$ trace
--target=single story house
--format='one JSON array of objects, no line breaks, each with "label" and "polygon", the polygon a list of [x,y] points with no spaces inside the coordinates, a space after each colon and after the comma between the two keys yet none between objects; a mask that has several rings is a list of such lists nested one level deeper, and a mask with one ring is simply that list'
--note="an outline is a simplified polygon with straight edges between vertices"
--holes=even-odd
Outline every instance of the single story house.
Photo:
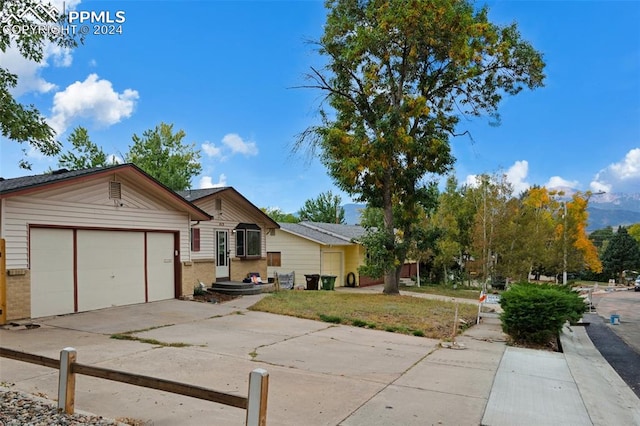
[{"label": "single story house", "polygon": [[365,248],[357,241],[365,232],[365,228],[358,225],[350,225],[310,222],[304,221],[299,223],[279,223],[280,228],[267,236],[268,276],[273,278],[276,273],[288,273],[295,272],[295,287],[306,287],[306,276],[315,274],[336,276],[335,286],[365,286],[381,283],[384,279],[373,279],[359,275],[358,268],[364,263],[365,255]]},{"label": "single story house", "polygon": [[131,163],[107,167],[70,171],[64,169],[45,174],[0,180],[0,310],[0,325],[12,320],[65,314],[108,307],[170,299],[193,293],[194,284],[190,234],[192,224],[209,222],[212,217]]},{"label": "single story house", "polygon": [[215,188],[180,191],[179,194],[212,217],[212,221],[191,222],[191,253],[190,258],[193,263],[192,278],[193,282],[202,282],[209,286],[215,282],[228,281],[240,282],[251,273],[257,273],[267,282],[267,256],[266,237],[279,229],[279,225],[265,213],[249,201],[232,187]]}]

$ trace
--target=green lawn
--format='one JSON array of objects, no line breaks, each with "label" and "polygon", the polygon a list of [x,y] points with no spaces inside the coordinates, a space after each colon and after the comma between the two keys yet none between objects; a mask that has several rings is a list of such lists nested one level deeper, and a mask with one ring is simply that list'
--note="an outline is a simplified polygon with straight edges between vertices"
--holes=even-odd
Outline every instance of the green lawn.
[{"label": "green lawn", "polygon": [[[282,291],[269,295],[248,309],[266,312],[340,324],[350,325],[439,339],[449,339],[452,335],[456,304],[449,302],[432,300],[407,296],[389,296],[381,294],[367,294],[324,291]],[[458,307],[458,317],[465,321],[467,325],[461,324],[459,330],[475,323],[478,308],[472,304],[462,303]]]}]

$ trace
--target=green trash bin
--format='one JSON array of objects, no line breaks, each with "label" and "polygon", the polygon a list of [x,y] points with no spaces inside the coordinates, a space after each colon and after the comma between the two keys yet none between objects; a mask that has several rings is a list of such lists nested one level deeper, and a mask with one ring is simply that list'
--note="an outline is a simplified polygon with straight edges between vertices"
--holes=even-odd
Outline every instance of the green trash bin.
[{"label": "green trash bin", "polygon": [[335,288],[335,283],[337,276],[323,275],[321,276],[322,286],[322,290],[334,290]]}]

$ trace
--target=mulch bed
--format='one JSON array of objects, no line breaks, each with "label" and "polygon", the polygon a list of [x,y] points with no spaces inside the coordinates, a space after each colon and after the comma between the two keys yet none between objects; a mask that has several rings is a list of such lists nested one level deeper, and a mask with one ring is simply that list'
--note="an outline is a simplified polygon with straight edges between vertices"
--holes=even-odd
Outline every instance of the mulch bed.
[{"label": "mulch bed", "polygon": [[208,292],[202,295],[194,295],[192,300],[197,302],[210,303],[222,303],[236,299],[236,298],[241,297],[236,295],[231,295],[215,292],[208,291]]}]

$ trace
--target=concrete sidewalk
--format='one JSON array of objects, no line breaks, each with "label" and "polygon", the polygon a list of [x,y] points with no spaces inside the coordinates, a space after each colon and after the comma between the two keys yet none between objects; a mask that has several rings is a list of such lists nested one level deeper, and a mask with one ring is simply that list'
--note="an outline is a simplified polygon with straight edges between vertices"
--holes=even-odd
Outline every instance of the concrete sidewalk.
[{"label": "concrete sidewalk", "polygon": [[[79,362],[198,385],[225,392],[246,395],[248,374],[253,368],[265,368],[270,374],[267,424],[282,426],[315,425],[514,425],[605,425],[640,424],[640,401],[599,354],[581,326],[566,330],[562,336],[563,354],[507,346],[497,315],[486,314],[481,324],[474,326],[456,339],[457,344],[447,348],[430,339],[249,311],[246,309],[262,296],[248,296],[220,305],[172,300],[43,319],[37,329],[0,330],[1,346],[56,358],[62,346],[76,347]],[[129,417],[152,425],[244,425],[244,410],[104,380],[80,376],[77,380],[76,408],[112,418]],[[2,358],[0,362],[0,382],[15,384],[11,388],[55,398],[58,371]],[[184,343],[192,345],[180,348],[109,339],[110,334],[142,329],[134,335],[169,343]]]},{"label": "concrete sidewalk", "polygon": [[503,426],[517,424],[528,425],[640,425],[640,401],[626,384],[600,354],[589,339],[583,326],[566,326],[561,335],[562,353],[507,347],[500,363],[481,425]]}]

